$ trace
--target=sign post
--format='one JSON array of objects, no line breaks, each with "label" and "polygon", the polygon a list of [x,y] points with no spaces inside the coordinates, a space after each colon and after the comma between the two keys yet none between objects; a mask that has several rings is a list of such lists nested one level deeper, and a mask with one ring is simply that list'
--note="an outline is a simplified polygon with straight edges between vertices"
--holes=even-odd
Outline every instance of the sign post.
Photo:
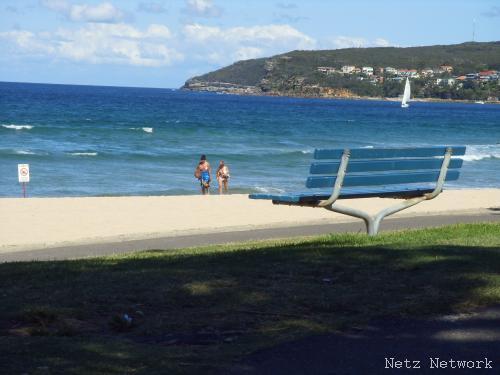
[{"label": "sign post", "polygon": [[30,180],[29,168],[29,164],[18,164],[18,177],[19,181],[22,185],[23,195],[24,198],[26,198],[26,185]]}]

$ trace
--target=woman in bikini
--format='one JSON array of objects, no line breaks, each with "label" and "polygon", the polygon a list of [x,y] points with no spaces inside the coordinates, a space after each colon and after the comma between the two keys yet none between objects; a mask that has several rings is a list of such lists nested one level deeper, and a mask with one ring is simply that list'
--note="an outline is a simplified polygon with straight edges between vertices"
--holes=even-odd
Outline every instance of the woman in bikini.
[{"label": "woman in bikini", "polygon": [[206,155],[201,155],[199,163],[195,170],[194,175],[199,181],[201,188],[202,195],[209,194],[210,183],[211,179],[211,168],[209,163],[206,159]]},{"label": "woman in bikini", "polygon": [[224,193],[228,193],[228,181],[230,177],[229,170],[229,168],[225,164],[223,160],[221,160],[218,167],[216,174],[216,177],[218,182],[218,186],[219,194],[222,194],[222,190],[224,187]]}]

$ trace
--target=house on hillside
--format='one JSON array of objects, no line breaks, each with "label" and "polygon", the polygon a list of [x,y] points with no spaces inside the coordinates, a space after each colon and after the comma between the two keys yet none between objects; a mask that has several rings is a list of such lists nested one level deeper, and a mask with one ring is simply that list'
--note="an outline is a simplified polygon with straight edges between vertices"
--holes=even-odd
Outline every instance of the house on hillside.
[{"label": "house on hillside", "polygon": [[418,78],[419,76],[417,70],[413,69],[400,69],[397,71],[397,75],[401,77],[403,77]]},{"label": "house on hillside", "polygon": [[493,70],[487,70],[485,71],[480,71],[479,74],[479,80],[482,81],[490,81],[498,79],[498,72]]},{"label": "house on hillside", "polygon": [[342,69],[342,73],[347,74],[351,74],[355,71],[356,67],[355,66],[351,66],[345,65],[347,66],[342,66],[341,71]]},{"label": "house on hillside", "polygon": [[424,77],[432,77],[434,74],[434,70],[432,69],[425,69],[421,70],[420,74]]},{"label": "house on hillside", "polygon": [[390,67],[386,67],[385,69],[385,73],[389,74],[396,75],[398,71],[396,68]]},{"label": "house on hillside", "polygon": [[365,66],[363,67],[362,68],[362,73],[367,75],[368,76],[374,75],[373,74],[373,67]]},{"label": "house on hillside", "polygon": [[452,73],[453,71],[453,66],[449,65],[440,65],[440,67],[439,67],[442,72]]},{"label": "house on hillside", "polygon": [[336,68],[332,67],[317,67],[317,71],[327,74],[332,74],[336,72]]},{"label": "house on hillside", "polygon": [[452,86],[455,84],[456,80],[453,78],[437,78],[436,80],[436,84],[439,85],[445,85]]}]

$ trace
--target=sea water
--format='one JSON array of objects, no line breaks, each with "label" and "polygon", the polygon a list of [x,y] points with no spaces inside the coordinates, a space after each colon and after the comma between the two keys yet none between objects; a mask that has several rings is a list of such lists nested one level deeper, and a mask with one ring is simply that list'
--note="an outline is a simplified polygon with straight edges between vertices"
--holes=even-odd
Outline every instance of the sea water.
[{"label": "sea water", "polygon": [[18,181],[17,163],[29,163],[31,172],[28,195],[42,197],[57,196],[160,195],[199,194],[199,187],[193,173],[201,154],[206,154],[214,170],[223,159],[231,170],[230,190],[237,193],[303,190],[314,148],[395,147],[446,145],[467,145],[467,151],[460,179],[447,185],[452,188],[472,188],[500,187],[500,105],[455,103],[434,103],[412,102],[409,109],[401,109],[400,103],[385,101],[310,99],[221,95],[161,89],[10,83],[0,83],[0,196],[19,196],[21,191]]}]

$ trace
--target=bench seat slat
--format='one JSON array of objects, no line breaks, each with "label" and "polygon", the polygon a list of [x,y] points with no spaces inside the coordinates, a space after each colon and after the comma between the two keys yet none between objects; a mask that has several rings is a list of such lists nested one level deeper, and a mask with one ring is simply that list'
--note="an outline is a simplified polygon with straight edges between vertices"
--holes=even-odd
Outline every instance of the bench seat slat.
[{"label": "bench seat slat", "polygon": [[[399,158],[403,157],[408,158],[416,158],[442,156],[446,153],[446,147],[439,147],[407,148],[380,148],[352,149],[351,151],[350,160],[357,159],[376,159]],[[320,160],[321,159],[340,159],[343,153],[343,149],[316,149],[314,155],[314,159]],[[453,156],[460,156],[465,154],[465,146],[450,146],[453,151]]]},{"label": "bench seat slat", "polygon": [[[408,184],[415,183],[432,182],[437,180],[439,175],[439,171],[430,171],[426,172],[418,172],[398,173],[346,175],[344,179],[343,186],[347,187],[360,186],[393,185],[396,184]],[[307,178],[306,185],[307,188],[322,188],[333,187],[337,176],[312,176]],[[455,170],[448,170],[446,177],[446,181],[458,180],[459,172]]]},{"label": "bench seat slat", "polygon": [[[406,185],[395,185],[388,187],[382,187],[346,188],[342,189],[339,199],[364,198],[375,197],[391,197],[408,198],[418,196],[432,192],[434,188],[428,185],[416,185],[412,186]],[[256,199],[271,200],[276,203],[305,204],[309,203],[310,204],[321,200],[325,200],[329,198],[331,194],[331,189],[318,192],[310,191],[302,192],[298,192],[287,194],[261,194],[263,193],[249,195],[249,198]]]},{"label": "bench seat slat", "polygon": [[[444,159],[440,158],[421,158],[417,159],[390,159],[368,160],[355,160],[348,163],[347,173],[371,172],[382,171],[393,171],[424,170],[436,170],[440,168]],[[310,170],[310,174],[336,174],[340,165],[340,161],[330,162],[315,162],[311,164]],[[462,167],[463,161],[462,159],[450,159],[449,169],[458,169]]]}]

